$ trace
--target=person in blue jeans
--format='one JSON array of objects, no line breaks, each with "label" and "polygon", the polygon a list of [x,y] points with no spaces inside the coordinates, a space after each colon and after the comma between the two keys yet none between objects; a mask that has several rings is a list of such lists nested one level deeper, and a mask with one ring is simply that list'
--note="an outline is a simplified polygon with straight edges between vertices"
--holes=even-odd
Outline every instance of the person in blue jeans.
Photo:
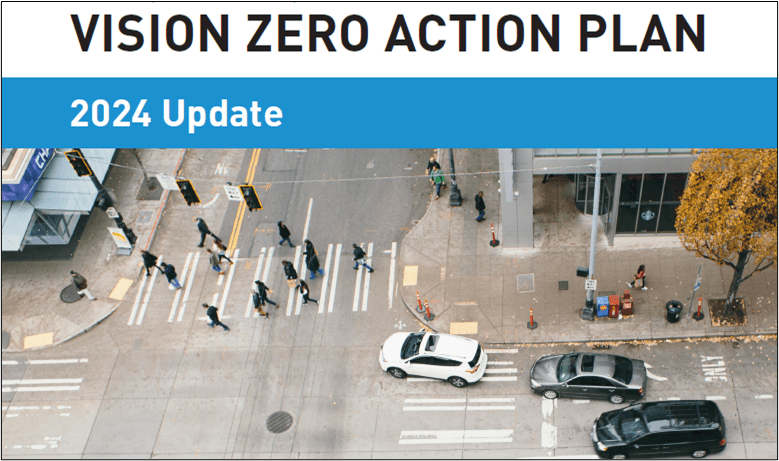
[{"label": "person in blue jeans", "polygon": [[445,180],[443,174],[439,168],[435,167],[432,176],[433,182],[435,185],[435,199],[438,200],[440,196],[440,192],[441,188],[445,185]]},{"label": "person in blue jeans", "polygon": [[177,275],[175,269],[175,267],[169,264],[163,262],[159,265],[165,275],[169,283],[173,285],[176,289],[180,289],[181,285],[177,279]]},{"label": "person in blue jeans", "polygon": [[359,269],[359,265],[361,264],[367,268],[368,272],[372,272],[374,271],[370,266],[366,264],[365,259],[365,254],[364,250],[356,244],[353,244],[354,252],[353,250],[355,264],[354,269]]},{"label": "person in blue jeans", "polygon": [[279,243],[279,245],[281,245],[286,241],[287,241],[290,247],[295,247],[294,246],[291,242],[290,238],[291,234],[287,227],[286,227],[282,221],[280,221],[276,224],[278,224],[279,232],[282,239]]},{"label": "person in blue jeans", "polygon": [[207,315],[211,321],[208,326],[212,328],[217,325],[223,327],[224,331],[230,331],[229,327],[224,324],[219,320],[218,315],[218,309],[214,306],[210,306],[203,302],[202,306],[207,309]]},{"label": "person in blue jeans", "polygon": [[475,197],[475,209],[480,212],[476,219],[477,222],[481,222],[484,218],[486,207],[483,198],[483,191],[479,191],[479,192]]},{"label": "person in blue jeans", "polygon": [[256,292],[260,295],[263,306],[267,301],[267,303],[278,306],[275,302],[271,301],[267,296],[268,294],[272,294],[272,290],[266,286],[262,281],[255,281],[256,288]]}]

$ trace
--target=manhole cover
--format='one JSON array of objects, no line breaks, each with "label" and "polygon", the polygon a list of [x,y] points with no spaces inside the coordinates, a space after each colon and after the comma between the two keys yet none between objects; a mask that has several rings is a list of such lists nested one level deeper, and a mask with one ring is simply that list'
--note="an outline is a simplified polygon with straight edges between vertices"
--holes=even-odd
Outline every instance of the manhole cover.
[{"label": "manhole cover", "polygon": [[71,284],[64,288],[61,292],[60,297],[63,302],[68,303],[74,303],[82,299],[82,295],[79,295],[75,286]]},{"label": "manhole cover", "polygon": [[568,281],[559,281],[559,290],[569,290]]},{"label": "manhole cover", "polygon": [[143,210],[145,211],[140,211],[137,220],[136,218],[136,223],[139,224],[147,224],[151,222],[152,217],[154,213],[154,211],[148,210]]},{"label": "manhole cover", "polygon": [[9,346],[10,342],[10,334],[4,331],[2,331],[2,349],[4,350]]},{"label": "manhole cover", "polygon": [[293,417],[288,413],[283,411],[279,411],[274,413],[269,416],[266,422],[266,426],[269,431],[273,433],[280,433],[284,432],[290,428],[293,422]]}]

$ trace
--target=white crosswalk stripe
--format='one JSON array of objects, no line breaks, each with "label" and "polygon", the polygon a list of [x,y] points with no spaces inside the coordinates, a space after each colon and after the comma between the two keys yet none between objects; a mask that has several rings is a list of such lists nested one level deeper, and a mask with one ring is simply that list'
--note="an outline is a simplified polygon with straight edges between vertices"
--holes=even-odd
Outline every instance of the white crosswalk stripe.
[{"label": "white crosswalk stripe", "polygon": [[[266,253],[266,249],[267,248],[263,247],[258,258],[257,266],[253,277],[250,286],[253,291],[256,287],[254,283],[255,280],[259,280],[259,276]],[[246,318],[250,317],[253,305],[253,293],[249,295],[245,315]]]},{"label": "white crosswalk stripe", "polygon": [[323,277],[322,287],[319,299],[320,300],[318,312],[320,314],[324,313],[325,306],[326,302],[327,289],[330,272],[330,264],[332,253],[333,248],[333,244],[329,244],[326,258],[324,272],[325,270],[324,279]]},{"label": "white crosswalk stripe", "polygon": [[342,249],[342,245],[340,242],[336,247],[336,254],[334,263],[332,271],[333,275],[333,279],[330,291],[330,297],[328,307],[328,313],[332,313],[334,308],[334,302],[336,294],[338,275],[341,253]]},{"label": "white crosswalk stripe", "polygon": [[[362,310],[363,312],[367,311],[368,298],[369,292],[371,273],[365,268],[365,282],[363,290],[363,297]],[[367,255],[366,264],[370,267],[372,263],[373,243],[371,242],[368,246],[368,250]]]},{"label": "white crosswalk stripe", "polygon": [[[136,325],[141,325],[146,311],[151,294],[153,288],[158,274],[161,271],[154,269],[152,272],[151,278],[147,292],[145,296],[139,312],[137,320]],[[158,256],[158,264],[162,264],[163,260],[163,255]]]},{"label": "white crosswalk stripe", "polygon": [[[172,304],[170,313],[167,321],[170,322],[169,323],[173,321],[183,288],[181,289],[176,290],[175,298]],[[193,255],[190,251],[187,256],[187,257],[181,277],[180,283],[186,283],[186,278]]]}]

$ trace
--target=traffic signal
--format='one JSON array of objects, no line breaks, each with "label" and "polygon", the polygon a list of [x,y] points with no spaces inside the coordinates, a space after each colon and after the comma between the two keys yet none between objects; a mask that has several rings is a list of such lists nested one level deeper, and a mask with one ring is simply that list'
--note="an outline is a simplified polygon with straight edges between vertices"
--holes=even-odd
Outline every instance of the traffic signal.
[{"label": "traffic signal", "polygon": [[84,157],[80,149],[75,149],[65,153],[71,165],[79,177],[92,175],[92,173],[87,162]]},{"label": "traffic signal", "polygon": [[177,180],[176,182],[184,198],[189,206],[201,202],[190,180]]},{"label": "traffic signal", "polygon": [[241,191],[243,197],[250,212],[254,210],[260,210],[263,208],[255,189],[253,185],[241,185],[239,187]]}]

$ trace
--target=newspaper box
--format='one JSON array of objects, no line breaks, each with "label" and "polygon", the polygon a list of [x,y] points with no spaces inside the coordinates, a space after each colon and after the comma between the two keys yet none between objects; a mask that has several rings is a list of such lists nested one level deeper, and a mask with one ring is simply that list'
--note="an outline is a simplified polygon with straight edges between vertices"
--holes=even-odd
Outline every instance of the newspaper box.
[{"label": "newspaper box", "polygon": [[608,317],[613,318],[618,318],[620,310],[620,299],[618,295],[612,295],[608,297],[609,306],[608,313]]},{"label": "newspaper box", "polygon": [[596,302],[597,307],[596,311],[597,313],[597,317],[608,317],[608,297],[603,296],[601,297],[597,297]]},{"label": "newspaper box", "polygon": [[634,302],[629,290],[625,290],[623,297],[621,298],[622,312],[623,316],[629,315],[633,315],[633,310]]}]

